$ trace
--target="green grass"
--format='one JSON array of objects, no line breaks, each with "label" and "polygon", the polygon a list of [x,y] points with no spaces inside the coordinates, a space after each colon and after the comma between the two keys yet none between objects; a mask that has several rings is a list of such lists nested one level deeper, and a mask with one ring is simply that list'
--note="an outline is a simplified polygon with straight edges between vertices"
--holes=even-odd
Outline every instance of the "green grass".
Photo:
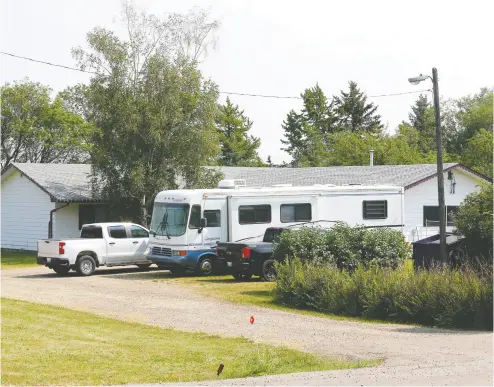
[{"label": "green grass", "polygon": [[1,256],[0,263],[2,269],[16,268],[29,267],[36,266],[36,252],[28,251],[12,251],[1,249]]},{"label": "green grass", "polygon": [[251,305],[318,317],[327,318],[336,320],[366,322],[369,323],[390,324],[393,322],[378,320],[373,320],[361,318],[344,316],[326,313],[305,309],[300,309],[290,306],[278,303],[273,292],[275,286],[275,282],[264,282],[255,277],[248,281],[235,281],[231,275],[200,277],[192,275],[187,275],[178,277],[170,274],[169,272],[164,271],[151,274],[155,281],[173,281],[185,285],[196,293],[202,295],[236,303]]},{"label": "green grass", "polygon": [[216,372],[220,363],[225,365],[221,378],[235,378],[297,372],[354,368],[378,365],[380,360],[356,362],[318,356],[290,349],[257,344],[242,338],[224,338],[198,333],[190,333],[127,322],[63,308],[2,298],[2,381],[4,385],[91,385],[202,381],[216,379]]}]

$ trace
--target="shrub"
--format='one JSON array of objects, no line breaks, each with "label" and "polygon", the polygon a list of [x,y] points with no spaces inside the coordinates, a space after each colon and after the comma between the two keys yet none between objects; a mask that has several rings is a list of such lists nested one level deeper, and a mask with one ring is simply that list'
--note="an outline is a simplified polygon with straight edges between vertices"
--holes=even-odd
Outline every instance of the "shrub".
[{"label": "shrub", "polygon": [[298,257],[304,262],[311,262],[318,265],[323,264],[335,264],[340,267],[349,267],[361,264],[367,267],[374,265],[385,267],[396,267],[410,255],[410,250],[400,232],[385,228],[368,229],[361,227],[351,227],[343,223],[338,223],[330,229],[314,228],[302,228],[298,230],[285,230],[274,248],[274,256],[280,262],[286,257]]},{"label": "shrub", "polygon": [[278,278],[275,289],[278,302],[301,308],[306,308],[339,315],[356,316],[374,319],[414,323],[433,326],[446,327],[483,329],[492,330],[493,318],[493,295],[492,276],[483,278],[471,270],[457,271],[446,268],[415,272],[411,265],[401,265],[395,270],[390,268],[374,266],[368,269],[360,264],[352,275],[329,265],[317,265],[311,262],[303,262],[296,258],[278,265]]},{"label": "shrub", "polygon": [[482,256],[492,263],[493,239],[493,194],[492,185],[488,185],[483,187],[480,192],[473,193],[468,195],[460,206],[455,216],[456,226],[458,231],[465,236],[465,243],[469,256]]}]

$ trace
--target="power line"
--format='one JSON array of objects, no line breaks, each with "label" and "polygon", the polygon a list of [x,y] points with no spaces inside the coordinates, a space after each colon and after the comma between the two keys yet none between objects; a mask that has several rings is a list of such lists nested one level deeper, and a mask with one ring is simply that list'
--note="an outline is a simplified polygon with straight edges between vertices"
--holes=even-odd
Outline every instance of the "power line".
[{"label": "power line", "polygon": [[[70,70],[93,74],[98,75],[102,75],[101,73],[90,71],[80,69],[63,65],[56,64],[31,58],[16,55],[9,53],[4,52],[0,52],[3,55],[7,55],[16,58],[30,61],[43,64],[62,68]],[[223,94],[232,95],[267,98],[284,99],[295,99],[302,100],[303,98],[299,96],[285,96],[271,95],[255,94],[232,92],[220,91],[219,93]],[[394,93],[366,96],[372,98],[376,98],[393,96],[397,96],[409,94],[413,94],[425,92],[430,92],[432,89],[426,89],[422,90],[412,91],[408,92]]]}]

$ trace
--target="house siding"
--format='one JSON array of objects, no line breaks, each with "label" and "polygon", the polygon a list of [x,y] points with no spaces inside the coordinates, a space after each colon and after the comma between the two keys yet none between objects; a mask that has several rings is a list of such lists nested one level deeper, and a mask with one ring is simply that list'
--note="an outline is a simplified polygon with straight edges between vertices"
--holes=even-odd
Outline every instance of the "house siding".
[{"label": "house siding", "polygon": [[[435,177],[405,191],[405,235],[410,242],[424,238],[439,233],[439,227],[423,227],[423,206],[438,206],[437,178]],[[478,185],[482,182],[459,169],[454,169],[453,174],[456,184],[454,194],[450,192],[451,183],[448,179],[448,172],[444,174],[445,205],[457,206],[460,205],[467,195],[480,189]],[[447,226],[447,232],[453,231],[454,226]]]},{"label": "house siding", "polygon": [[[57,239],[75,238],[79,237],[80,233],[79,228],[79,204],[75,203],[70,203],[68,206],[60,209],[53,214],[53,237]],[[57,207],[62,207],[64,204],[57,204]]]},{"label": "house siding", "polygon": [[49,195],[42,190],[34,183],[26,177],[21,175],[18,171],[14,171],[7,177],[2,179],[1,196],[1,247],[14,249],[33,250],[37,250],[37,240],[47,238],[48,234],[48,226],[50,210],[54,209],[54,203],[51,202]]}]

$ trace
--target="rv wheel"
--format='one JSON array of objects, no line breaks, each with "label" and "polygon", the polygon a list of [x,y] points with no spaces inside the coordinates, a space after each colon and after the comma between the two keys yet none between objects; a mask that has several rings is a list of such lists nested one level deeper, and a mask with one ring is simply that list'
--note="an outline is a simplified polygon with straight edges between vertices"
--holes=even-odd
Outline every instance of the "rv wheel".
[{"label": "rv wheel", "polygon": [[212,274],[214,270],[214,259],[211,257],[207,256],[207,257],[202,258],[199,262],[196,270],[198,274],[202,275],[207,276]]}]

